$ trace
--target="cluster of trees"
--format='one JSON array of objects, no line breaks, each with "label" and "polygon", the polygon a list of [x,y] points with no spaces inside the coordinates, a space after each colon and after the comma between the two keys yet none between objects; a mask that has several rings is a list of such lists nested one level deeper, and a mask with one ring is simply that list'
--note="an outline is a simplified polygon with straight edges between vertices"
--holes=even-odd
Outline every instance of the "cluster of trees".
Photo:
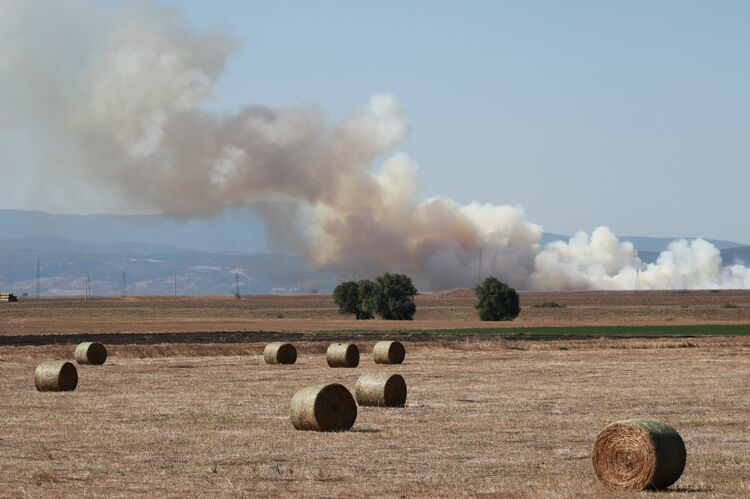
[{"label": "cluster of trees", "polygon": [[333,295],[341,314],[354,314],[358,320],[372,319],[377,313],[382,319],[391,320],[412,320],[416,310],[414,300],[417,290],[407,275],[386,273],[372,280],[349,281],[339,284],[335,289]]},{"label": "cluster of trees", "polygon": [[[416,310],[414,300],[417,290],[407,275],[386,273],[372,280],[365,280],[343,282],[335,288],[333,296],[341,314],[353,314],[359,320],[373,319],[377,315],[386,320],[412,320]],[[518,293],[513,288],[493,277],[489,277],[474,288],[477,299],[475,307],[478,311],[481,321],[491,321],[512,320],[520,314],[520,302]]]}]

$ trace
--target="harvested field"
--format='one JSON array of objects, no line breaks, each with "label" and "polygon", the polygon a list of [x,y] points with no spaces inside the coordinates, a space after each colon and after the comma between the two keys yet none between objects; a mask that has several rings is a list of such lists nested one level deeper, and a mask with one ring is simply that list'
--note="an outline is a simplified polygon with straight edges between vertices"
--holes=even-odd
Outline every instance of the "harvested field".
[{"label": "harvested field", "polygon": [[263,344],[114,345],[105,366],[80,366],[78,390],[68,393],[37,393],[33,386],[33,369],[40,360],[70,358],[75,345],[0,346],[0,396],[3,425],[0,434],[0,485],[3,496],[258,496],[281,495],[327,496],[377,495],[440,496],[500,495],[516,497],[633,497],[606,489],[596,480],[591,463],[592,446],[599,431],[610,422],[637,416],[662,420],[676,427],[686,442],[688,457],[685,473],[666,496],[695,498],[750,495],[750,361],[750,338],[513,341],[492,338],[406,343],[407,361],[398,368],[410,387],[405,409],[359,408],[353,432],[329,434],[295,431],[289,421],[289,401],[301,387],[338,381],[352,390],[361,373],[378,369],[369,354],[373,343],[360,343],[363,353],[360,368],[332,370],[326,366],[325,343],[300,343],[298,364],[281,367],[263,363]]},{"label": "harvested field", "polygon": [[[161,297],[100,298],[85,302],[80,299],[23,299],[19,303],[0,303],[0,335],[14,335],[100,332],[154,332],[269,331],[304,332],[315,331],[416,329],[421,330],[472,328],[602,325],[639,325],[750,324],[750,291],[734,291],[572,292],[562,293],[521,292],[522,313],[516,321],[501,323],[477,321],[473,291],[462,289],[448,292],[423,294],[417,297],[417,312],[414,321],[357,321],[338,313],[330,295],[248,296],[238,300],[227,297],[193,297],[176,299]],[[554,302],[564,306],[555,308],[537,307],[544,302]]]},{"label": "harvested field", "polygon": [[[627,497],[606,489],[596,480],[590,453],[598,432],[610,422],[635,417],[656,418],[675,426],[686,441],[689,464],[672,491],[699,497],[750,495],[750,388],[750,336],[729,337],[721,334],[748,334],[750,292],[522,293],[523,313],[511,323],[476,322],[471,291],[459,291],[419,296],[416,321],[356,321],[340,316],[328,295],[227,298],[161,298],[25,300],[0,306],[0,392],[3,427],[0,434],[0,488],[3,496],[176,496],[301,495],[310,496],[392,495],[425,496],[507,495],[515,497]],[[395,367],[375,365],[371,353],[376,340],[402,340],[408,352],[405,363],[396,367],[409,387],[405,409],[361,407],[352,432],[328,434],[295,431],[289,420],[290,399],[301,387],[339,382],[353,392],[359,375]],[[34,367],[44,359],[71,359],[77,343],[93,339],[104,341],[110,354],[104,366],[80,366],[78,388],[70,393],[37,393],[33,383]],[[325,355],[328,343],[349,340],[359,345],[363,356],[357,369],[329,369]],[[266,341],[292,341],[300,353],[296,365],[266,365],[262,356]],[[639,334],[662,334],[670,324],[684,337],[638,338]],[[489,333],[522,329],[523,335],[501,336]],[[534,307],[553,300],[565,307]],[[610,338],[609,333],[633,338]],[[573,334],[583,339],[560,339]]]}]

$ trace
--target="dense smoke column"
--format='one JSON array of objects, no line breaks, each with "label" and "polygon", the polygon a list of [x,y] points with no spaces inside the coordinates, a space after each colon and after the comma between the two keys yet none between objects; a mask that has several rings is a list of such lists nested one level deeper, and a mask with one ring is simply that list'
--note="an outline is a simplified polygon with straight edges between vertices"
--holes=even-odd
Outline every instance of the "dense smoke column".
[{"label": "dense smoke column", "polygon": [[46,186],[67,187],[102,200],[118,199],[122,208],[134,211],[156,210],[209,216],[228,203],[279,201],[258,204],[272,251],[302,254],[313,264],[331,266],[345,276],[355,272],[362,277],[388,271],[410,273],[421,290],[473,286],[480,277],[493,275],[519,289],[633,289],[638,271],[642,289],[750,287],[750,273],[745,265],[722,266],[719,251],[704,240],[676,241],[654,264],[644,265],[630,243],[620,241],[605,227],[541,247],[542,227],[527,221],[521,207],[472,203],[463,206],[443,196],[420,201],[415,162],[408,155],[394,150],[411,131],[401,104],[390,94],[376,94],[342,121],[334,124],[315,106],[276,108],[253,104],[225,113],[209,108],[228,58],[239,45],[224,33],[194,29],[177,8],[139,2],[115,7],[84,0],[70,2],[6,0],[0,5],[0,132],[23,138],[25,158]]}]

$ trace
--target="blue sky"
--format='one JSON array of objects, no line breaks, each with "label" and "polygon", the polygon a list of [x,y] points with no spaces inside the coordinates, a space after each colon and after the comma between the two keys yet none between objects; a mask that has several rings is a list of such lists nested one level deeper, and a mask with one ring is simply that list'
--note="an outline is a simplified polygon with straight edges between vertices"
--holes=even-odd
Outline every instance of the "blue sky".
[{"label": "blue sky", "polygon": [[400,147],[418,161],[425,196],[445,194],[459,201],[523,204],[531,220],[553,231],[568,233],[605,224],[621,234],[668,235],[701,235],[750,241],[750,224],[745,223],[750,170],[750,2],[649,1],[627,2],[426,2],[348,2],[340,1],[206,2],[179,2],[193,21],[203,27],[218,26],[240,38],[242,46],[229,65],[220,85],[220,106],[234,107],[251,101],[284,106],[316,101],[334,117],[343,116],[374,92],[392,91],[405,107],[414,132]]},{"label": "blue sky", "polygon": [[618,234],[715,237],[750,243],[750,225],[745,221],[750,175],[750,1],[563,1],[399,1],[167,1],[182,8],[192,21],[203,28],[219,27],[242,42],[222,77],[215,106],[230,109],[255,102],[283,107],[316,102],[336,120],[362,104],[375,92],[391,92],[404,104],[413,132],[396,150],[408,152],[419,164],[424,197],[442,194],[461,202],[475,201],[524,205],[529,218],[551,232],[568,233],[607,224]]}]

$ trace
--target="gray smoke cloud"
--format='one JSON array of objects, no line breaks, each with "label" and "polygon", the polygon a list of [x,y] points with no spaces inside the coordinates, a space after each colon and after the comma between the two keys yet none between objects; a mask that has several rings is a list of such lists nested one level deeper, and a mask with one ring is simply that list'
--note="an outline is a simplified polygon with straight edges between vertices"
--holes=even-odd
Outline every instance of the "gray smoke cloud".
[{"label": "gray smoke cloud", "polygon": [[49,1],[4,0],[0,5],[0,132],[26,138],[25,156],[44,186],[64,186],[71,177],[105,188],[102,198],[115,197],[138,211],[199,212],[210,214],[228,203],[279,201],[262,209],[271,247],[304,255],[314,264],[334,266],[344,274],[356,271],[360,277],[388,270],[410,273],[423,290],[475,285],[478,275],[492,274],[522,289],[632,289],[638,271],[642,288],[750,288],[750,273],[745,265],[722,266],[719,251],[705,240],[675,241],[655,264],[643,264],[630,242],[622,242],[606,227],[575,235],[570,241],[540,245],[542,227],[528,221],[521,207],[472,203],[462,206],[443,196],[418,201],[417,165],[406,153],[392,151],[411,131],[401,105],[391,94],[375,94],[343,120],[334,124],[315,106],[281,108],[253,105],[231,112],[211,111],[210,104],[226,62],[239,44],[219,31],[199,31],[189,24],[179,10],[144,1],[110,8],[85,0]]}]

